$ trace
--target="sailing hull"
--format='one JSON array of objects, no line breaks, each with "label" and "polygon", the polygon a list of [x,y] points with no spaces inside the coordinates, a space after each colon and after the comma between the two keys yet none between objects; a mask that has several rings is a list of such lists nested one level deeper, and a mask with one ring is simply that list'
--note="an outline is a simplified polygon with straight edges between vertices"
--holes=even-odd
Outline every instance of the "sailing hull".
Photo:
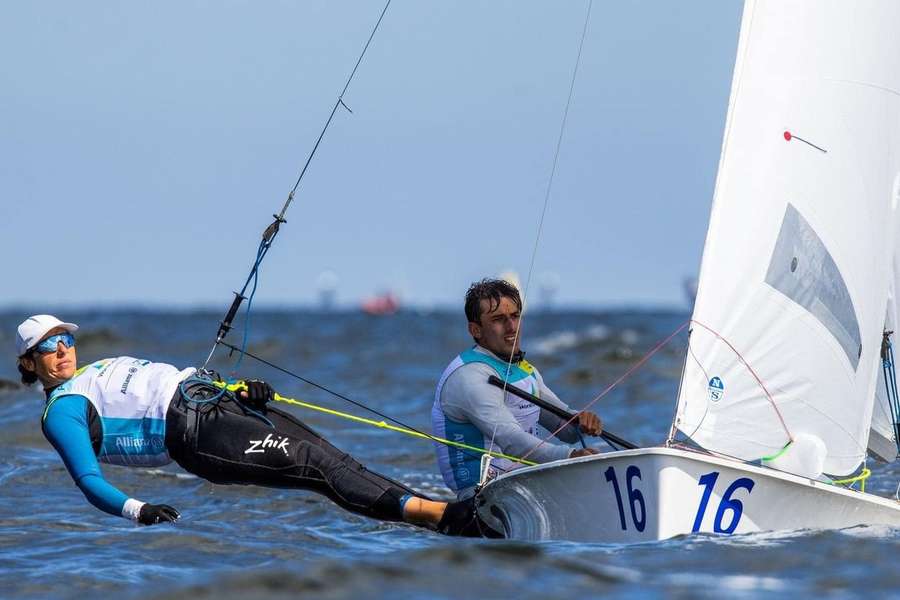
[{"label": "sailing hull", "polygon": [[649,448],[585,457],[519,469],[489,482],[482,490],[479,515],[509,538],[528,540],[563,540],[606,543],[629,543],[653,541],[696,532],[738,534],[760,531],[845,528],[862,524],[880,524],[900,527],[900,502],[740,462],[669,448]]}]

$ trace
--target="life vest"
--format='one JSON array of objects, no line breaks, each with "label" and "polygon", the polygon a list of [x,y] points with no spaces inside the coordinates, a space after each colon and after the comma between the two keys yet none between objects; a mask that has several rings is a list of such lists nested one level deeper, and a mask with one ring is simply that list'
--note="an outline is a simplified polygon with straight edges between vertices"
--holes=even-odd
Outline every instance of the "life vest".
[{"label": "life vest", "polygon": [[[481,363],[490,366],[501,379],[505,379],[508,385],[517,387],[536,396],[540,396],[540,386],[533,367],[525,359],[511,365],[475,348],[463,352],[450,363],[441,375],[436,389],[432,413],[432,427],[435,436],[480,448],[503,452],[502,448],[491,447],[490,435],[482,433],[473,423],[457,421],[446,415],[441,404],[441,393],[446,380],[458,369],[470,363]],[[445,484],[456,492],[476,485],[480,478],[480,453],[442,444],[435,444],[439,467]],[[540,415],[540,407],[507,392],[504,398],[505,404],[524,431],[535,435]],[[491,464],[501,473],[523,465],[506,459],[494,458]],[[485,381],[484,386],[490,385]]]},{"label": "life vest", "polygon": [[107,463],[128,466],[160,466],[171,462],[165,446],[165,417],[170,402],[180,382],[194,372],[193,368],[179,370],[171,365],[123,356],[97,361],[77,370],[74,376],[53,390],[48,398],[42,420],[46,417],[50,407],[59,398],[69,395],[80,395],[86,397],[99,416],[103,434],[98,459]]}]

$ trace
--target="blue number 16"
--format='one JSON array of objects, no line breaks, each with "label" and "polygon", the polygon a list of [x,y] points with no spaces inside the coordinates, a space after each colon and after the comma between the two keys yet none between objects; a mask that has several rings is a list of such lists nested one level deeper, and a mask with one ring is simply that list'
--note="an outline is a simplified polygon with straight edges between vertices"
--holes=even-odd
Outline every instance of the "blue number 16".
[{"label": "blue number 16", "polygon": [[[739,489],[745,489],[750,493],[754,486],[754,481],[748,478],[739,478],[728,487],[721,499],[714,519],[713,532],[729,534],[734,532],[738,525],[742,515],[743,505],[741,501],[730,497]],[[719,474],[718,472],[711,472],[700,477],[698,485],[705,487],[692,529],[692,533],[699,532],[708,503]],[[731,510],[733,515],[727,527],[723,527],[724,514],[727,510]]]},{"label": "blue number 16", "polygon": [[[640,532],[644,531],[646,524],[646,505],[642,493],[634,487],[634,479],[641,480],[641,474],[640,469],[636,466],[632,465],[627,467],[626,472],[626,486],[630,507],[631,519],[635,529]],[[610,466],[605,472],[605,479],[613,485],[619,514],[621,530],[626,530],[626,522],[622,496],[614,467]]]}]

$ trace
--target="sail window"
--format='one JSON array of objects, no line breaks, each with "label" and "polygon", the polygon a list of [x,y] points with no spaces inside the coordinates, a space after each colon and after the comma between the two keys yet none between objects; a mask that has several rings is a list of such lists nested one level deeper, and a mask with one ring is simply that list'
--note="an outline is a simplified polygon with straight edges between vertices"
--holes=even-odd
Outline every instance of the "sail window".
[{"label": "sail window", "polygon": [[768,284],[807,310],[832,334],[844,351],[854,370],[857,368],[862,351],[860,331],[856,314],[848,289],[835,262],[822,241],[809,224],[792,204],[788,203],[765,279]]}]

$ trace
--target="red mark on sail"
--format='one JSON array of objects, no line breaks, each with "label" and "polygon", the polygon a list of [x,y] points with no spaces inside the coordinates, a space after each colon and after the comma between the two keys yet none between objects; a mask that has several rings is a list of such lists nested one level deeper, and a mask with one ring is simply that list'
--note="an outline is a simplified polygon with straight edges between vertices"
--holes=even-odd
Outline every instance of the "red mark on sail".
[{"label": "red mark on sail", "polygon": [[827,150],[808,141],[794,134],[787,130],[785,130],[783,134],[784,139],[789,142],[793,139],[800,141],[819,151],[823,153],[827,153]]}]

